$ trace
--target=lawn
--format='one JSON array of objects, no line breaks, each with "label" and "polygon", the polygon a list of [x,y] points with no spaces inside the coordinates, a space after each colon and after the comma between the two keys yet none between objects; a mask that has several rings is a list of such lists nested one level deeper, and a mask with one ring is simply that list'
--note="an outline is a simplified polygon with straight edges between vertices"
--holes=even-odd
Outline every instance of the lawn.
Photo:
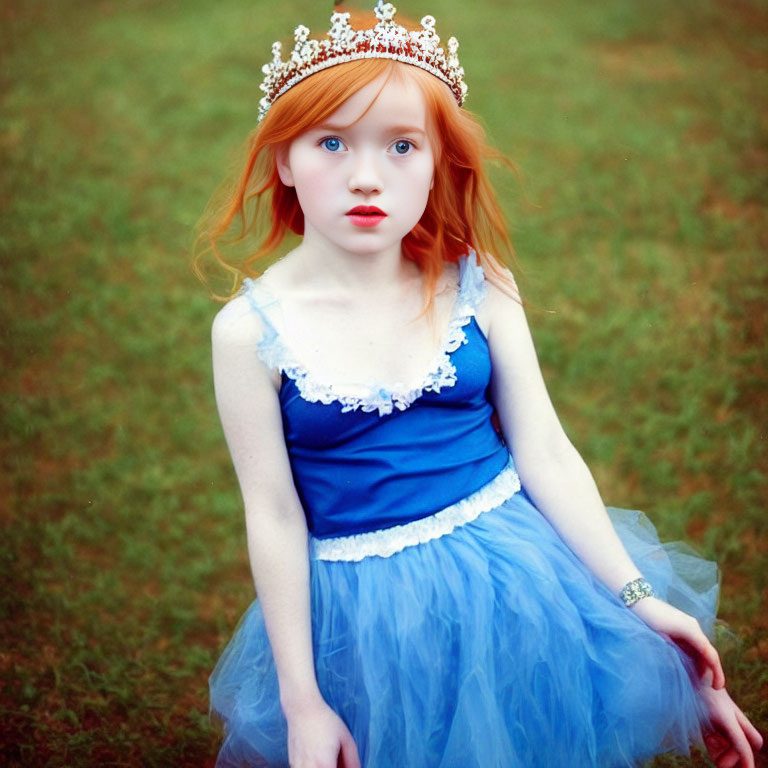
[{"label": "lawn", "polygon": [[[288,36],[297,22],[325,30],[331,2],[202,0],[8,0],[0,10],[0,212],[0,524],[2,528],[0,611],[0,764],[23,768],[78,766],[213,766],[217,736],[207,720],[207,675],[253,595],[238,491],[215,411],[210,373],[209,326],[218,307],[190,271],[194,227],[215,188],[237,163],[257,113],[259,73],[273,39]],[[470,90],[467,106],[481,115],[494,142],[520,166],[519,176],[494,171],[515,242],[520,278],[550,392],[570,435],[591,466],[607,503],[646,510],[665,538],[684,539],[722,566],[722,650],[733,693],[764,733],[768,724],[768,546],[766,537],[768,392],[766,356],[768,108],[768,4],[763,0],[643,0],[476,2],[401,3],[411,17],[434,11],[442,37],[457,33]],[[706,765],[698,758],[657,760],[657,766]]]}]

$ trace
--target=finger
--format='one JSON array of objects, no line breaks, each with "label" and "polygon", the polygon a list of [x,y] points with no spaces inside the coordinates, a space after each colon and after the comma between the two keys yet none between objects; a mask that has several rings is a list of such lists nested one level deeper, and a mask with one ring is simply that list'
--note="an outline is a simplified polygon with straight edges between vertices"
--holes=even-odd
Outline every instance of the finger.
[{"label": "finger", "polygon": [[739,754],[735,750],[731,749],[726,754],[722,755],[715,761],[718,768],[733,768],[738,764],[740,759]]},{"label": "finger", "polygon": [[721,736],[715,732],[711,732],[704,736],[704,742],[710,759],[714,762],[718,762],[718,760],[726,754],[730,747],[729,743]]},{"label": "finger", "polygon": [[722,689],[725,685],[725,677],[721,661],[716,649],[708,639],[697,626],[697,631],[691,636],[684,639],[691,646],[698,656],[700,673],[700,677],[706,681],[710,671],[712,676],[711,686],[717,690]]},{"label": "finger", "polygon": [[[716,716],[712,723],[713,727],[705,739],[705,744],[708,748],[713,747],[715,751],[719,742],[724,742],[726,747],[718,756],[716,761],[719,768],[730,768],[740,762],[741,768],[754,768],[754,759],[752,749],[748,740],[739,713],[744,722],[748,721],[728,696],[727,692],[723,691],[722,693],[712,695],[727,698],[729,706],[727,711],[717,713],[711,712]],[[732,759],[735,754],[736,760]]]},{"label": "finger", "polygon": [[759,751],[763,745],[763,737],[746,716],[740,708],[736,707],[736,718],[746,737],[755,751]]},{"label": "finger", "polygon": [[713,679],[711,684],[714,689],[718,690],[724,688],[725,684],[725,675],[719,655],[714,647],[708,639],[702,633],[701,637],[703,641],[699,647],[699,652],[707,667],[712,671]]},{"label": "finger", "polygon": [[721,724],[722,730],[727,739],[730,741],[731,748],[737,755],[738,759],[729,766],[724,766],[724,768],[732,768],[732,766],[741,761],[741,768],[754,768],[754,758],[752,749],[740,724],[734,716]]},{"label": "finger", "polygon": [[347,733],[342,736],[339,762],[342,768],[360,768],[360,762],[357,748],[351,734]]},{"label": "finger", "polygon": [[719,655],[714,647],[703,633],[696,621],[692,620],[690,631],[673,636],[675,643],[694,661],[697,673],[702,683],[717,689],[724,687],[725,683],[725,678]]},{"label": "finger", "polygon": [[709,757],[715,763],[720,766],[722,762],[728,760],[731,755],[736,755],[738,762],[738,753],[734,748],[729,739],[719,733],[712,732],[705,739],[705,743]]}]

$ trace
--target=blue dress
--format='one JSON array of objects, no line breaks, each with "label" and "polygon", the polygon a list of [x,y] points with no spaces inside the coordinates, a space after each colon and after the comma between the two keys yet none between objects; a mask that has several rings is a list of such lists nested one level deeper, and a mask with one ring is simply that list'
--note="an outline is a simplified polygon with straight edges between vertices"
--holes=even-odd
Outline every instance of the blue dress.
[{"label": "blue dress", "polygon": [[[689,744],[700,741],[706,716],[694,687],[690,661],[673,643],[648,628],[577,559],[525,493],[506,445],[494,427],[487,392],[491,371],[488,344],[474,316],[487,291],[484,275],[472,254],[461,262],[457,300],[441,348],[424,380],[414,387],[342,389],[315,379],[294,356],[281,335],[280,307],[261,281],[248,281],[243,289],[265,330],[257,352],[266,365],[282,373],[280,396],[287,449],[310,533],[310,589],[315,667],[321,694],[350,728],[365,768],[537,768],[633,766],[662,751],[688,752]],[[276,672],[258,600],[249,607],[210,678],[211,711],[226,733],[216,767],[287,766],[286,723],[280,708]],[[679,545],[661,545],[652,526],[640,512],[608,510],[630,555],[661,597],[695,616],[711,634],[717,595],[717,570]]]}]

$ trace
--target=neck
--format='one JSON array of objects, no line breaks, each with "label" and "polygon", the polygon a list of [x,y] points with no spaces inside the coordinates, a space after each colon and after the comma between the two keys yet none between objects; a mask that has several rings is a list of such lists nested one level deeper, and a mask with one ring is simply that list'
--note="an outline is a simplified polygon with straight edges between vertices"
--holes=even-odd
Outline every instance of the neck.
[{"label": "neck", "polygon": [[370,291],[384,289],[388,286],[393,286],[418,274],[418,267],[403,256],[400,242],[385,250],[367,253],[351,252],[337,248],[316,233],[306,231],[302,243],[294,250],[296,260],[311,278],[315,285],[323,284],[352,291],[360,295]]}]

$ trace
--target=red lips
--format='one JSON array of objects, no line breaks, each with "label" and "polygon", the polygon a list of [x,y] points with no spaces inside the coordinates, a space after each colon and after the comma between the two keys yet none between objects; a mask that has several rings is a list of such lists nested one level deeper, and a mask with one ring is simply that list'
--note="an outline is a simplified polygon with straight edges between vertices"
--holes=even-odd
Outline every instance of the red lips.
[{"label": "red lips", "polygon": [[355,226],[364,227],[374,227],[386,218],[386,214],[380,209],[374,206],[365,206],[361,205],[355,207],[347,212],[346,215]]}]

